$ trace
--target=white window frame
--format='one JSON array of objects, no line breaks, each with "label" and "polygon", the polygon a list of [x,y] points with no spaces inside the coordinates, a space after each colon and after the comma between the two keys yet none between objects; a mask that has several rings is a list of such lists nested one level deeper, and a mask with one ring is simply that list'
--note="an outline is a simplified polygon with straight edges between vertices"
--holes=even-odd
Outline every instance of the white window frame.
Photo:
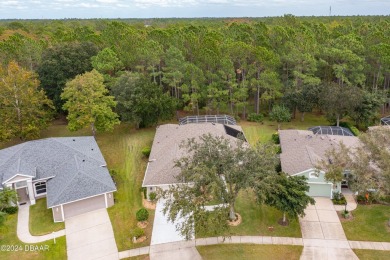
[{"label": "white window frame", "polygon": [[[35,196],[39,196],[46,195],[47,193],[47,185],[45,181],[42,181],[34,183],[34,190]],[[43,193],[38,193],[37,190],[37,186],[38,184],[42,185],[43,183],[45,186],[45,192]]]}]

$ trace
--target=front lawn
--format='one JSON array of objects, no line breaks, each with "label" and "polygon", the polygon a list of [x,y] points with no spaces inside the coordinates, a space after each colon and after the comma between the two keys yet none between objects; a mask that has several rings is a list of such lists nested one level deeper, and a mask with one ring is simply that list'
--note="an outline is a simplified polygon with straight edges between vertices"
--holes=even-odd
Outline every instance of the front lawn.
[{"label": "front lawn", "polygon": [[287,259],[291,260],[295,259],[299,259],[302,252],[303,248],[302,246],[276,245],[263,245],[241,244],[221,245],[199,246],[197,248],[203,259],[221,260],[230,259],[228,260],[255,259],[264,259],[283,260]]},{"label": "front lawn", "polygon": [[[291,223],[287,226],[282,226],[278,224],[278,220],[282,218],[283,214],[282,212],[272,207],[265,205],[258,205],[256,202],[253,194],[245,191],[240,193],[236,203],[235,209],[242,217],[242,223],[235,227],[230,227],[228,232],[220,235],[242,235],[265,236],[295,237],[301,237],[301,232],[299,222],[297,219],[289,219]],[[203,237],[216,236],[207,233],[197,233],[196,237]]]},{"label": "front lawn", "polygon": [[[21,242],[17,237],[16,232],[17,218],[17,214],[12,215],[8,215],[4,225],[0,226],[0,242],[1,246],[14,246],[13,248],[17,247],[18,251],[7,250],[7,247],[1,249],[0,256],[1,259],[14,260],[27,259],[40,260],[53,259],[53,260],[60,259],[67,259],[66,248],[66,240],[64,236],[56,239],[56,243],[52,240],[36,244],[26,244]],[[48,248],[48,250],[40,250],[41,245],[43,248]]]},{"label": "front lawn", "polygon": [[36,236],[43,235],[64,229],[65,227],[64,222],[55,223],[53,220],[52,209],[47,209],[46,198],[41,199],[37,200],[35,205],[30,206],[29,225],[31,235]]},{"label": "front lawn", "polygon": [[357,256],[360,260],[388,260],[390,255],[389,251],[371,250],[354,249],[353,251],[354,251]]},{"label": "front lawn", "polygon": [[390,228],[387,224],[390,218],[390,206],[382,205],[358,205],[356,210],[352,211],[353,219],[341,222],[346,235],[348,240],[366,241],[390,242]]}]

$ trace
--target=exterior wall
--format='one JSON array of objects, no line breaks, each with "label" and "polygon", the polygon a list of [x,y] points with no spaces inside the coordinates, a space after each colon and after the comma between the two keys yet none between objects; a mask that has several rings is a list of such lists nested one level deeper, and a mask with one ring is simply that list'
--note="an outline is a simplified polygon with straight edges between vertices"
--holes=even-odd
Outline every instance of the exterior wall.
[{"label": "exterior wall", "polygon": [[322,171],[319,172],[319,176],[316,178],[310,177],[310,173],[312,173],[316,172],[315,169],[309,169],[305,171],[300,173],[296,174],[296,176],[305,176],[308,180],[308,182],[315,183],[330,183],[325,180],[325,173]]},{"label": "exterior wall", "polygon": [[[318,172],[318,176],[318,177],[313,174],[317,173],[315,169],[309,169],[305,171],[295,175],[296,176],[304,176],[308,179],[307,181],[310,187],[310,189],[308,193],[310,196],[317,197],[324,197],[333,198],[333,191],[337,190],[335,185],[332,184],[332,183],[325,180],[325,173],[322,171]],[[341,190],[341,186],[340,184],[336,187]]]},{"label": "exterior wall", "polygon": [[52,208],[54,222],[62,222],[64,221],[63,217],[63,213],[62,208],[61,206],[57,206]]},{"label": "exterior wall", "polygon": [[152,186],[146,187],[147,191],[147,198],[149,198],[149,194],[152,192],[156,192],[158,190],[156,189],[168,190],[171,185],[161,185],[159,186]]},{"label": "exterior wall", "polygon": [[110,207],[114,205],[114,194],[112,193],[106,193],[107,208],[108,207]]}]

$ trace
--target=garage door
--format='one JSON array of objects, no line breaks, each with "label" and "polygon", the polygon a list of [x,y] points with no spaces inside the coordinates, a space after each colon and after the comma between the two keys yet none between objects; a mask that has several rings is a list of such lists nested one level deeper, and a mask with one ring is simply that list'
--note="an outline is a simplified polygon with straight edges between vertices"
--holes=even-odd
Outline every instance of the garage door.
[{"label": "garage door", "polygon": [[99,209],[104,208],[105,208],[105,200],[104,195],[100,195],[98,196],[79,201],[63,205],[65,219],[88,212]]},{"label": "garage door", "polygon": [[325,197],[330,198],[331,196],[331,185],[329,184],[317,184],[309,183],[309,185],[310,189],[308,194],[313,197]]}]

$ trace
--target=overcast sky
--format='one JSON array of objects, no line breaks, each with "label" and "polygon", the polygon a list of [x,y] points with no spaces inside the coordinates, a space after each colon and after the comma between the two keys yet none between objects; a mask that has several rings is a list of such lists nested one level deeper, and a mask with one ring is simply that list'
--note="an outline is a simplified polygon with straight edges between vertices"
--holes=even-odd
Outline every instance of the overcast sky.
[{"label": "overcast sky", "polygon": [[39,19],[43,18],[47,19],[52,18],[56,19],[67,18],[143,18],[166,17],[251,17],[280,16],[284,14],[291,14],[299,16],[309,16],[313,15],[318,16],[329,15],[330,5],[332,10],[332,15],[390,15],[390,0],[0,0],[0,19],[16,18],[21,19]]}]

